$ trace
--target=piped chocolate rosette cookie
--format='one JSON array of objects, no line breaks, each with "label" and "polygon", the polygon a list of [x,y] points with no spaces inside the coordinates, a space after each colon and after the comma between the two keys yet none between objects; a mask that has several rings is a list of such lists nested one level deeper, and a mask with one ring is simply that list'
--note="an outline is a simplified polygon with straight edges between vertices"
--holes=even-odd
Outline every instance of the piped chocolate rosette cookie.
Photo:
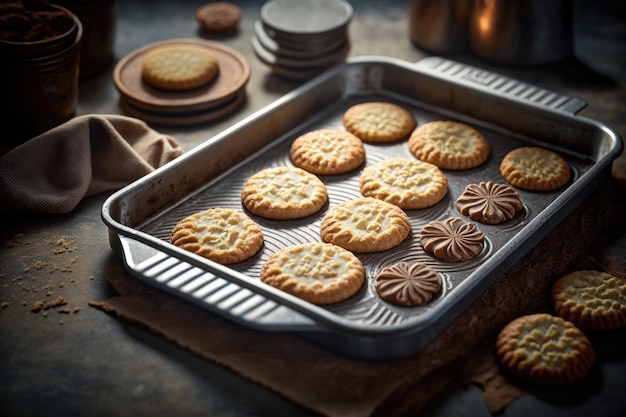
[{"label": "piped chocolate rosette cookie", "polygon": [[473,259],[483,250],[484,244],[484,234],[476,228],[475,224],[471,222],[465,222],[456,216],[442,221],[433,221],[425,225],[420,232],[420,242],[425,251],[440,259],[452,262],[456,262]]},{"label": "piped chocolate rosette cookie", "polygon": [[399,263],[383,268],[380,273],[376,276],[375,283],[375,289],[382,299],[393,304],[406,307],[411,307],[420,306],[429,303],[438,294],[441,289],[442,284],[439,275],[434,270],[427,266],[419,263],[409,264],[405,262],[399,262]]},{"label": "piped chocolate rosette cookie", "polygon": [[517,192],[510,186],[489,181],[476,184],[469,184],[464,191],[457,199],[455,203],[458,210],[463,214],[478,222],[495,225],[509,220],[513,218],[515,214],[523,209],[523,205]]}]

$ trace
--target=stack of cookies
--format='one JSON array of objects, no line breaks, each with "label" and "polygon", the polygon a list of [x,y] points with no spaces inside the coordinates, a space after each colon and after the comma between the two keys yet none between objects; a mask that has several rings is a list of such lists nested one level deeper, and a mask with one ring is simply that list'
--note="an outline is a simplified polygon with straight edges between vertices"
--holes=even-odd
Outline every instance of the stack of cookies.
[{"label": "stack of cookies", "polygon": [[348,32],[348,26],[353,14],[351,5],[343,0],[303,0],[296,2],[285,0],[271,0],[262,6],[260,20],[256,21],[252,41],[254,52],[261,61],[272,68],[273,72],[283,77],[291,79],[308,79],[343,61],[349,52],[350,46]]}]

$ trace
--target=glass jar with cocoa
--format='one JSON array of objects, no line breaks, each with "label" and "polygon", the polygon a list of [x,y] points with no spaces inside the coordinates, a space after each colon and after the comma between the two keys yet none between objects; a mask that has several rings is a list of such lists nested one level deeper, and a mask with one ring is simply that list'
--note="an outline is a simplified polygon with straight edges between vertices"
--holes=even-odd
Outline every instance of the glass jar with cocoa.
[{"label": "glass jar with cocoa", "polygon": [[0,68],[0,96],[2,125],[8,128],[9,135],[4,135],[0,141],[3,147],[12,147],[68,120],[74,116],[78,99],[80,46],[82,37],[82,24],[74,14],[65,8],[42,1],[25,1],[7,2],[0,3],[0,54],[4,63]]}]

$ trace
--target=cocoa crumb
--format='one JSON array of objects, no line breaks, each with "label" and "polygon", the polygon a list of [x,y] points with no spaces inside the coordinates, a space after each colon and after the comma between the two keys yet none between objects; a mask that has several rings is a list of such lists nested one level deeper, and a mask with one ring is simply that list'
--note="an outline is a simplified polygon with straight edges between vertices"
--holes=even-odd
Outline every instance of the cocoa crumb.
[{"label": "cocoa crumb", "polygon": [[[59,238],[55,243],[57,247],[54,251],[54,254],[61,254],[67,252],[72,252],[76,250],[78,248],[71,246],[71,242],[67,240],[64,238]],[[77,261],[78,257],[79,256],[75,256],[72,262],[74,263]]]},{"label": "cocoa crumb", "polygon": [[34,267],[38,270],[42,270],[44,269],[49,265],[45,262],[41,261],[37,261],[34,265]]},{"label": "cocoa crumb", "polygon": [[35,313],[37,313],[42,310],[44,305],[44,301],[36,301],[31,308],[31,311]]},{"label": "cocoa crumb", "polygon": [[36,313],[42,310],[47,310],[67,304],[67,301],[60,297],[58,297],[54,300],[50,301],[40,300],[34,303],[31,309],[31,311]]},{"label": "cocoa crumb", "polygon": [[44,309],[48,309],[60,306],[68,304],[66,303],[68,302],[64,299],[60,297],[57,298],[57,299],[47,302],[44,305]]},{"label": "cocoa crumb", "polygon": [[19,244],[27,245],[31,242],[22,240],[23,234],[20,233],[13,236],[14,237],[4,242],[6,248],[12,248]]}]

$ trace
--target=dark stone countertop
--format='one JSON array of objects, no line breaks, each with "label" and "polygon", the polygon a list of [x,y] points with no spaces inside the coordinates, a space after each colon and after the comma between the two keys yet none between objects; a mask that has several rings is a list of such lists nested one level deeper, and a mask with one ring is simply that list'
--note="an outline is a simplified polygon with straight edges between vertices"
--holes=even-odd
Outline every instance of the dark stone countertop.
[{"label": "dark stone countertop", "polygon": [[[9,212],[1,215],[0,253],[0,416],[68,416],[177,415],[263,416],[268,415],[305,416],[310,414],[275,394],[168,342],[142,328],[117,320],[87,305],[90,300],[103,300],[115,293],[105,277],[106,268],[121,263],[109,249],[107,230],[100,217],[100,209],[108,193],[86,198],[71,214],[57,215]],[[603,122],[626,137],[626,86],[596,74],[573,58],[541,67],[518,68],[493,66],[468,52],[450,58],[585,100],[589,105],[578,114]],[[239,2],[244,12],[239,31],[235,36],[212,38],[240,51],[250,62],[251,76],[247,87],[247,102],[236,113],[214,122],[194,127],[155,127],[178,138],[186,149],[190,149],[284,95],[302,83],[278,78],[254,56],[250,40],[253,35],[252,23],[258,18],[261,2]],[[168,2],[159,0],[151,3],[118,1],[114,62],[146,43],[173,38],[199,37],[193,14],[203,1]],[[407,2],[352,1],[355,13],[350,27],[351,47],[350,56],[387,55],[414,62],[429,54],[413,45],[409,37]],[[576,402],[564,404],[546,402],[535,396],[526,395],[506,409],[504,416],[618,416],[626,410],[623,392],[626,381],[626,345],[611,347],[622,352],[611,362],[601,364],[603,377],[598,389]],[[464,387],[454,384],[439,395],[423,412],[429,416],[490,416],[477,386]],[[102,73],[81,81],[78,114],[97,113],[122,113],[112,79],[113,64]],[[606,236],[598,250],[626,261],[626,230]],[[32,313],[30,308],[36,300],[61,297],[67,301],[67,312]],[[614,164],[613,177],[626,182],[626,158],[623,154]]]}]

